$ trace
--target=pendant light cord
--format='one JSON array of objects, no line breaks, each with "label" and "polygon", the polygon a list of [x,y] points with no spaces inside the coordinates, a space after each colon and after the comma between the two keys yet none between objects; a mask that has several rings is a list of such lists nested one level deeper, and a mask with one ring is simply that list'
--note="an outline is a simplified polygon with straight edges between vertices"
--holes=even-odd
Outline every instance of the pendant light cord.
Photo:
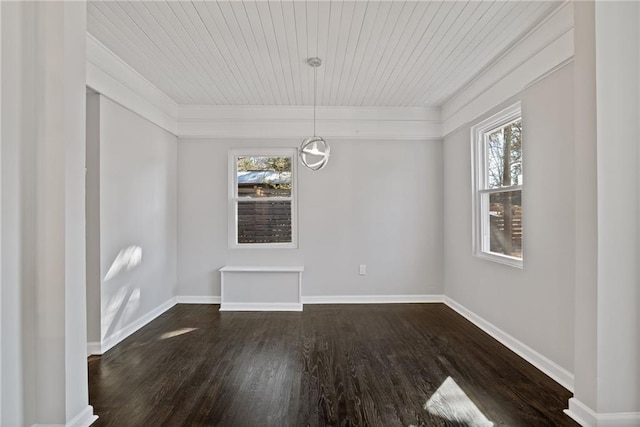
[{"label": "pendant light cord", "polygon": [[316,134],[316,106],[317,86],[317,67],[314,67],[314,99],[313,120],[313,135],[315,138]]}]

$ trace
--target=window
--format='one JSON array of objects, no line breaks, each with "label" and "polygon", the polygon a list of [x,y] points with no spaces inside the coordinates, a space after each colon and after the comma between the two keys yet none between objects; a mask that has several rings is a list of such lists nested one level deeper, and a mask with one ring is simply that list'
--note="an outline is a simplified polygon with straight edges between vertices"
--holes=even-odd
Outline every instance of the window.
[{"label": "window", "polygon": [[283,248],[297,248],[295,187],[296,171],[296,149],[253,149],[251,150],[234,150],[230,152],[229,177],[230,186],[229,239],[231,248],[268,248],[272,247]]},{"label": "window", "polygon": [[523,258],[522,198],[523,180],[522,130],[521,105],[517,103],[478,124],[471,129],[473,160],[472,168],[474,185],[473,205],[473,232],[474,252],[477,256],[522,268]]}]

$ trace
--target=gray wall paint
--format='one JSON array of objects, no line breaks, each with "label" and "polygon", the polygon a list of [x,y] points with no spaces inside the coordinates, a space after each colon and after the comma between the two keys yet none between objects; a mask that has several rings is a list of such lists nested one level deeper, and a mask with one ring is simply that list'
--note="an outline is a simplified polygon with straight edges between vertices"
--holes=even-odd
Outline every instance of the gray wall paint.
[{"label": "gray wall paint", "polygon": [[569,64],[478,119],[479,121],[518,100],[522,101],[523,121],[524,188],[523,193],[524,255],[524,269],[519,269],[476,258],[472,254],[471,225],[470,126],[465,126],[444,139],[444,216],[445,294],[569,371],[573,369],[574,245],[575,240],[574,217],[573,103],[573,67]]},{"label": "gray wall paint", "polygon": [[[22,14],[26,4],[3,2],[0,6],[2,13],[1,44],[2,98],[1,118],[2,122],[1,137],[1,222],[1,281],[0,292],[2,296],[0,340],[2,349],[1,372],[1,408],[0,426],[13,426],[32,425],[34,408],[29,408],[29,413],[25,418],[25,398],[33,389],[33,380],[27,368],[32,366],[33,356],[23,350],[25,339],[32,340],[33,323],[26,314],[23,305],[24,298],[29,297],[32,301],[34,296],[32,290],[21,285],[26,281],[22,271],[23,260],[21,256],[24,236],[22,229],[26,216],[23,207],[23,185],[21,181],[24,173],[22,152],[33,143],[27,143],[32,137],[24,125],[33,97],[23,96],[28,93],[28,78],[33,65],[24,63],[21,48],[25,42]],[[5,108],[8,102],[14,103],[15,108]]]},{"label": "gray wall paint", "polygon": [[[177,282],[177,187],[177,138],[160,128],[101,95],[100,113],[100,265],[102,282],[101,289],[101,335],[104,340],[169,300],[175,295]],[[120,253],[123,264],[116,274],[107,275]],[[141,248],[140,264],[135,265],[135,248]],[[133,254],[134,261],[127,267],[129,259],[126,254]]]},{"label": "gray wall paint", "polygon": [[598,259],[597,248],[597,219],[596,106],[595,33],[595,2],[574,2],[575,31],[574,90],[574,104],[575,152],[574,160],[576,185],[575,192],[576,251],[575,256],[575,320],[574,375],[574,397],[594,410],[597,408],[597,266]]},{"label": "gray wall paint", "polygon": [[[228,153],[231,148],[254,147],[297,147],[301,141],[252,140],[248,141],[224,141],[200,139],[181,139],[179,143],[178,189],[179,223],[178,255],[179,275],[178,295],[201,296],[220,296],[220,277],[217,269],[224,265],[304,265],[303,296],[368,295],[409,295],[442,294],[442,141],[331,141],[332,160],[325,169],[315,172],[299,167],[298,187],[299,248],[278,250],[258,249],[228,249],[227,225],[228,195]],[[367,264],[367,276],[358,276],[358,264]]]},{"label": "gray wall paint", "polygon": [[100,327],[100,301],[101,283],[100,260],[100,129],[100,95],[96,93],[88,93],[86,103],[86,166],[87,170],[86,177],[86,256],[87,264],[86,268],[87,323],[87,341],[94,343],[100,342],[101,338]]}]

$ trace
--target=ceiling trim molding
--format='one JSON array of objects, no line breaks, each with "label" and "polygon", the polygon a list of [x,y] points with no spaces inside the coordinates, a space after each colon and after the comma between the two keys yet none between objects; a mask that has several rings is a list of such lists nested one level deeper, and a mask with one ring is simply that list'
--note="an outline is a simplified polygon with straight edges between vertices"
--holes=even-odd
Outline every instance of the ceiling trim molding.
[{"label": "ceiling trim molding", "polygon": [[[295,138],[302,139],[312,135],[313,123],[312,119],[307,120],[293,119],[271,120],[217,120],[185,121],[181,120],[178,124],[178,133],[180,137],[224,139],[231,138],[235,139],[270,138]],[[318,135],[326,139],[331,138],[335,139],[404,140],[426,140],[441,139],[440,123],[425,121],[371,120],[356,120],[343,119],[339,120],[317,120],[316,126]]]},{"label": "ceiling trim molding", "polygon": [[[87,33],[87,86],[127,108],[153,123],[179,137],[224,139],[261,138],[303,138],[309,135],[313,127],[313,107],[249,106],[181,106],[143,77],[89,33]],[[326,137],[345,139],[396,139],[419,140],[440,139],[440,109],[423,107],[317,107],[317,131]]]},{"label": "ceiling trim molding", "polygon": [[[178,132],[180,136],[204,138],[303,138],[311,135],[313,128],[313,107],[233,106],[181,106],[179,109]],[[366,107],[317,107],[316,122],[317,134],[326,138],[357,139],[399,139],[418,140],[441,139],[440,112],[438,108]]]},{"label": "ceiling trim molding", "polygon": [[[440,139],[458,129],[524,89],[550,72],[571,61],[573,57],[573,8],[569,2],[565,2],[480,74],[459,91],[441,107],[317,107],[317,133],[326,138],[386,140],[431,140]],[[264,139],[303,138],[310,135],[313,128],[313,107],[279,106],[225,106],[179,105],[142,76],[91,35],[87,33],[87,86],[179,137],[192,138],[232,139],[260,138]]]},{"label": "ceiling trim molding", "polygon": [[177,134],[177,118],[178,105],[163,92],[147,80],[89,33],[87,33],[86,78],[86,83],[88,87],[118,103],[173,134]]},{"label": "ceiling trim molding", "polygon": [[442,106],[442,137],[445,137],[507,99],[517,94],[544,75],[571,61],[574,55],[573,8],[571,2],[565,2],[493,63],[457,93]]},{"label": "ceiling trim molding", "polygon": [[[203,106],[193,105],[187,106],[181,105],[178,109],[178,117],[180,121],[235,120],[254,120],[258,117],[257,121],[284,120],[313,120],[313,106],[307,106]],[[339,121],[362,120],[409,121],[419,121],[440,122],[440,109],[431,107],[382,107],[316,106],[316,112],[317,120],[335,120]]]}]

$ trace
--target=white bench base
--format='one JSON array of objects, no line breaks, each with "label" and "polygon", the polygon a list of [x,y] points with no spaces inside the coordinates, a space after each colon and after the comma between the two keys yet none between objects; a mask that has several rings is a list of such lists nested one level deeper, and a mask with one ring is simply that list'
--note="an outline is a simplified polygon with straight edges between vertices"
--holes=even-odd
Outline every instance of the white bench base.
[{"label": "white bench base", "polygon": [[[221,302],[220,311],[302,311],[303,307],[301,294],[303,266],[225,266],[219,269],[221,276]],[[297,274],[297,278],[288,279],[287,275]]]}]

